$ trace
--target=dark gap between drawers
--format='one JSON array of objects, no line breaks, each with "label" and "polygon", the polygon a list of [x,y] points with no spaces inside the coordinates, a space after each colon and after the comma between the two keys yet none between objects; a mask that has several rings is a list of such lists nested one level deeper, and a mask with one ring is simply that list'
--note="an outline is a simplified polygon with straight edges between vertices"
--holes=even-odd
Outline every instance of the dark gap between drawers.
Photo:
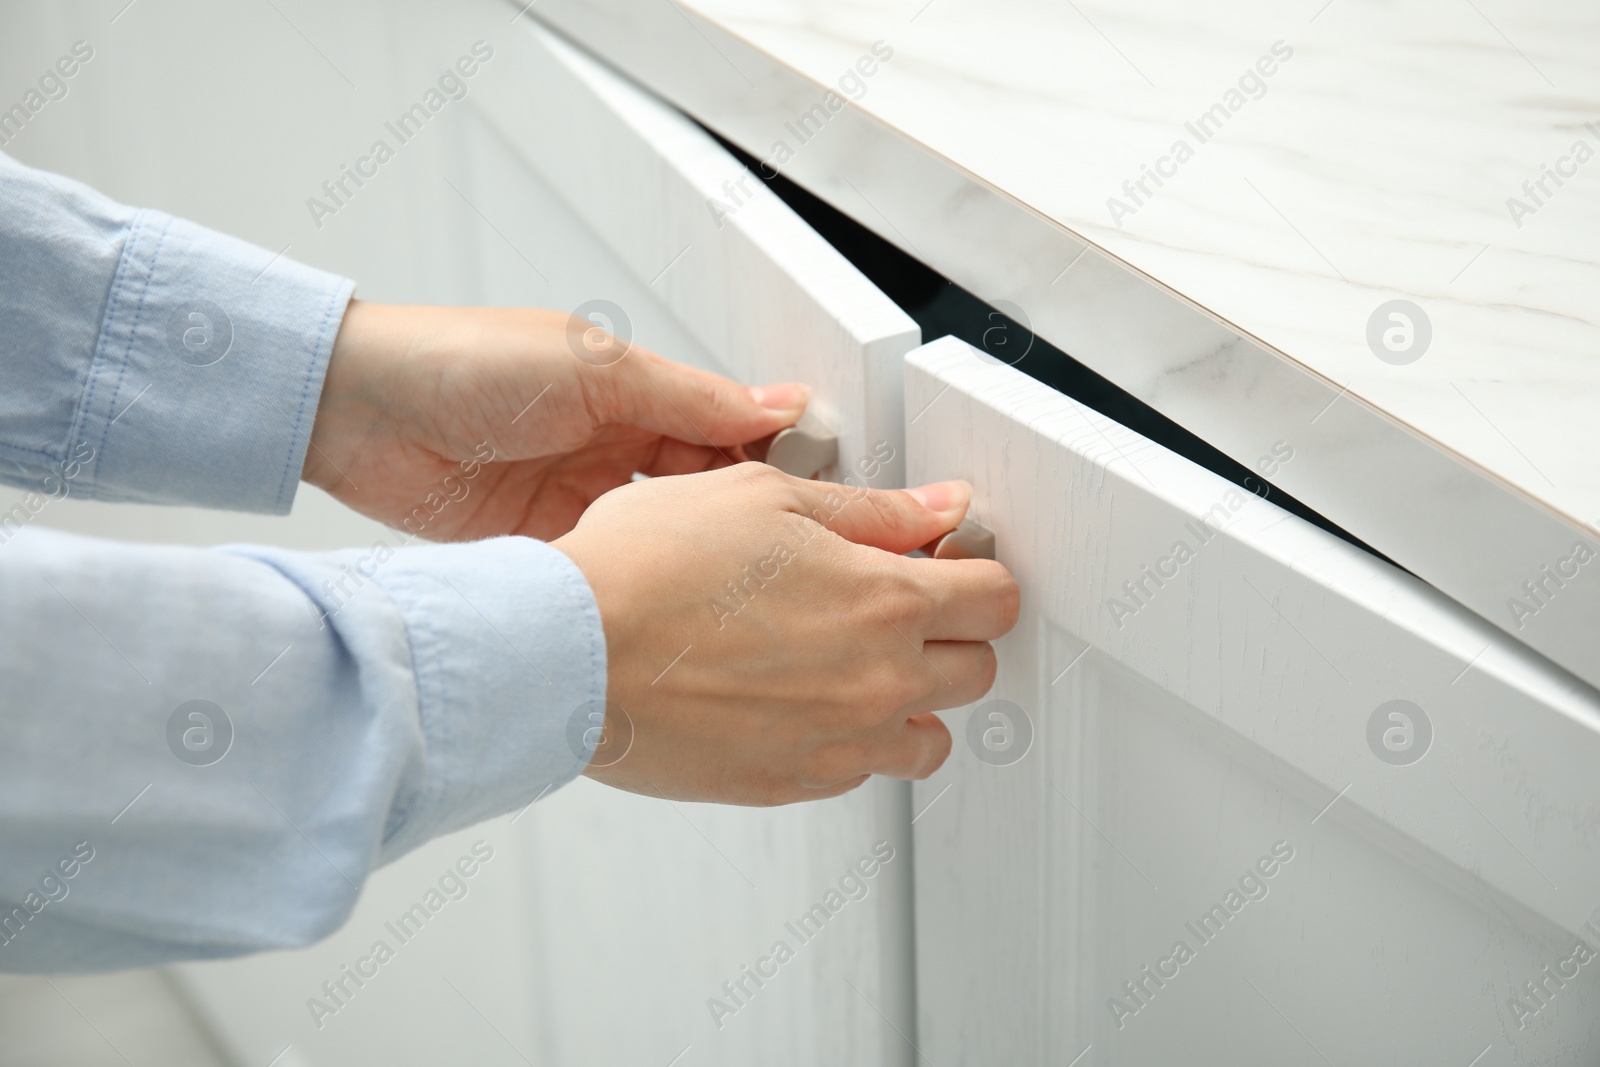
[{"label": "dark gap between drawers", "polygon": [[1393,565],[1392,560],[1164,415],[937,272],[780,174],[768,177],[755,158],[704,126],[701,126],[918,324],[925,342],[950,334],[1011,364],[1005,351],[1020,343],[1027,352],[1013,367],[1252,493]]}]

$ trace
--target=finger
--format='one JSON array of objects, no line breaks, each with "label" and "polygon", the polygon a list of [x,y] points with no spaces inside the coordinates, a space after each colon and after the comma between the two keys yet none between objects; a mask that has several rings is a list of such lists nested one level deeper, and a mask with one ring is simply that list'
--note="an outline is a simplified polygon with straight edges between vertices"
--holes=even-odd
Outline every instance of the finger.
[{"label": "finger", "polygon": [[937,483],[908,490],[878,490],[791,478],[788,486],[796,508],[834,532],[854,542],[900,554],[915,549],[954,529],[965,515],[971,496],[971,486],[963,481]]},{"label": "finger", "polygon": [[928,777],[944,763],[951,751],[952,737],[946,725],[935,715],[929,713],[916,716],[895,724],[874,754],[872,772],[899,779],[921,780]]},{"label": "finger", "polygon": [[772,444],[776,437],[776,433],[745,443],[743,447],[745,453],[749,458],[758,462],[766,462]]},{"label": "finger", "polygon": [[975,641],[928,641],[920,648],[919,661],[910,663],[908,669],[918,672],[911,680],[917,698],[894,717],[904,718],[927,712],[960,707],[980,699],[992,688],[997,672],[997,657],[990,643]]},{"label": "finger", "polygon": [[639,472],[654,477],[689,474],[722,468],[743,460],[742,451],[738,446],[720,449],[712,446],[696,445],[670,438],[662,438],[654,455]]},{"label": "finger", "polygon": [[994,561],[979,559],[963,560],[907,559],[907,563],[933,605],[924,630],[924,639],[952,641],[991,641],[1010,631],[1017,622],[1020,600],[1018,583],[1004,566]]},{"label": "finger", "polygon": [[587,368],[587,391],[596,398],[596,413],[604,422],[629,424],[688,443],[726,448],[767,436],[796,423],[810,398],[810,388],[794,383],[748,388],[724,377],[670,361],[636,346],[611,366]]}]

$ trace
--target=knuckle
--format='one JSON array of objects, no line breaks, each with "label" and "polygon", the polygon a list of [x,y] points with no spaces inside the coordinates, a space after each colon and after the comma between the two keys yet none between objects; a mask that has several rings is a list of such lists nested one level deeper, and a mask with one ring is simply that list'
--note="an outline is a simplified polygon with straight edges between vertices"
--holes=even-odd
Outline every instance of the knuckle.
[{"label": "knuckle", "polygon": [[778,469],[763,462],[748,460],[736,466],[744,472],[756,486],[767,492],[790,489],[791,478]]},{"label": "knuckle", "polygon": [[[896,630],[903,632],[909,627],[918,628],[933,609],[933,596],[905,569],[900,566],[901,558],[871,549],[868,556],[873,568],[866,583],[867,600],[871,603],[863,607],[882,629],[885,620]],[[885,637],[904,643],[897,633],[887,632]]]},{"label": "knuckle", "polygon": [[786,489],[786,476],[775,468],[756,460],[746,460],[727,468],[730,477],[739,479],[737,484],[763,494],[773,494]]},{"label": "knuckle", "polygon": [[872,676],[864,692],[865,698],[860,704],[859,721],[869,727],[878,725],[906,706],[924,697],[931,686],[926,676],[931,674],[919,657],[912,657],[908,648],[904,656],[885,657],[875,664]]},{"label": "knuckle", "polygon": [[926,604],[922,598],[913,591],[903,588],[892,588],[879,600],[878,609],[894,629],[903,631],[907,627],[920,621],[926,612]]},{"label": "knuckle", "polygon": [[892,593],[878,592],[866,606],[867,618],[881,632],[885,641],[899,640],[897,630],[903,633],[907,625],[917,617],[917,605],[902,593],[894,589]]}]

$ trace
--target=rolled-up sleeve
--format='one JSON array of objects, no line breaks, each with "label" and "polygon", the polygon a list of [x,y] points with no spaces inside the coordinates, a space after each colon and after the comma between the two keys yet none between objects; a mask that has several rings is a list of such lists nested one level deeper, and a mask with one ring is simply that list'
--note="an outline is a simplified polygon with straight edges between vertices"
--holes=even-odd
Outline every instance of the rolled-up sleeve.
[{"label": "rolled-up sleeve", "polygon": [[0,523],[0,972],[104,970],[302,945],[329,933],[347,917],[369,872],[433,837],[524,806],[577,776],[593,753],[591,724],[606,695],[606,646],[598,610],[584,575],[557,549],[523,537],[424,547],[395,532],[362,549],[312,554],[246,546],[206,549],[117,544],[44,530],[32,518],[49,499],[67,495],[283,512],[291,505],[333,339],[352,290],[348,282],[156,212],[127,210],[67,179],[0,162],[0,478],[30,490]]}]

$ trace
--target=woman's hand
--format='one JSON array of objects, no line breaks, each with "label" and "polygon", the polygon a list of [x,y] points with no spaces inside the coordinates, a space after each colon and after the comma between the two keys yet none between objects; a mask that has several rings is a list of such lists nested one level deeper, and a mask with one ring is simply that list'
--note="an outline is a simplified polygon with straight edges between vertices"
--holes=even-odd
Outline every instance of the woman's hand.
[{"label": "woman's hand", "polygon": [[711,470],[747,459],[742,447],[795,423],[809,399],[809,389],[793,384],[748,389],[718,376],[671,362],[637,346],[631,346],[563,313],[548,310],[381,305],[352,300],[336,338],[302,476],[361,513],[429,540],[461,540],[513,533],[549,540],[568,532],[595,498],[629,481],[632,474],[671,475]]},{"label": "woman's hand", "polygon": [[585,773],[612,786],[659,797],[763,806],[833,796],[860,785],[871,774],[924,779],[944,761],[952,745],[949,731],[934,712],[978,700],[993,683],[997,660],[988,642],[1010,630],[1017,620],[1020,590],[1006,568],[990,560],[907,559],[904,554],[956,528],[967,510],[971,487],[956,481],[905,491],[870,490],[794,478],[752,462],[709,473],[631,483],[595,501],[572,532],[553,543],[581,569],[596,597],[608,647],[608,691],[599,748]]}]

